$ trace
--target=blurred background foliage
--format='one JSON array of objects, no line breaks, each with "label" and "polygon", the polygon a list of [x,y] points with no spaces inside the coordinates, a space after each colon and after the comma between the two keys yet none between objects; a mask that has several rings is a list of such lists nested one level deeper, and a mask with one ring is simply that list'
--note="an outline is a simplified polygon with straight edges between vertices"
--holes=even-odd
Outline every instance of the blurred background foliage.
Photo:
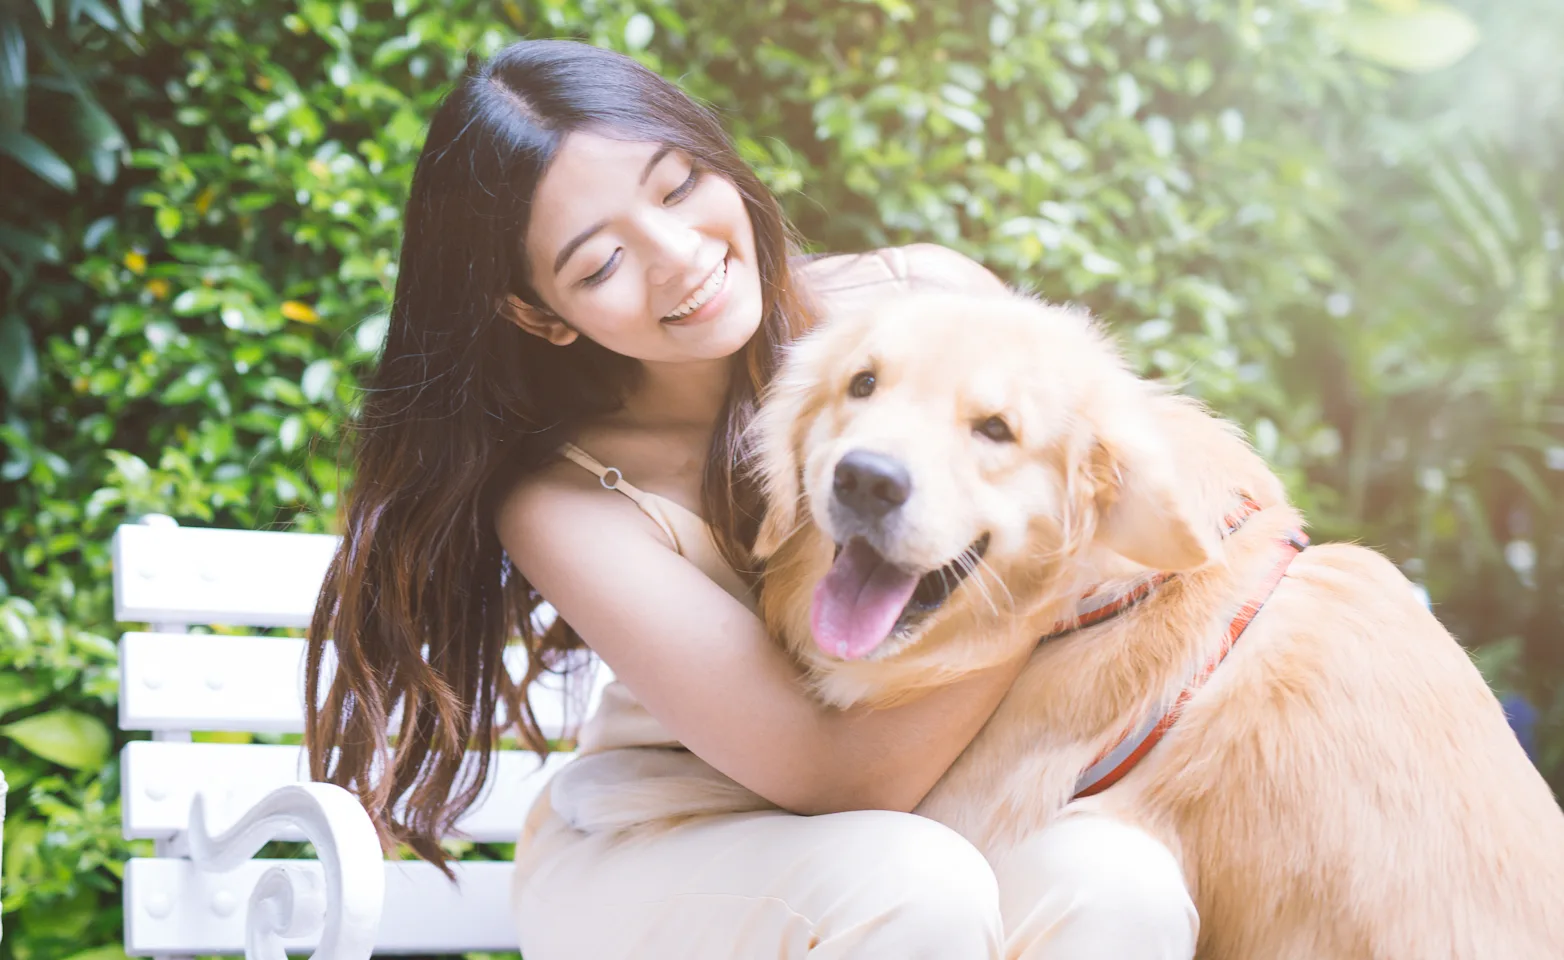
[{"label": "blurred background foliage", "polygon": [[5,833],[3,960],[107,960],[118,956],[120,864],[131,848],[118,837],[114,644],[108,547],[115,524],[155,511],[191,524],[330,530],[339,486],[335,434],[383,337],[403,199],[426,119],[471,52],[483,57],[516,37],[569,36],[630,52],[715,107],[813,246],[837,251],[927,239],[959,248],[1040,295],[1085,303],[1110,321],[1147,373],[1175,379],[1248,428],[1324,538],[1352,538],[1384,550],[1421,586],[1503,696],[1556,791],[1564,784],[1564,224],[1564,5],[1548,0],[661,0],[5,0],[0,14],[0,752],[12,792]]}]

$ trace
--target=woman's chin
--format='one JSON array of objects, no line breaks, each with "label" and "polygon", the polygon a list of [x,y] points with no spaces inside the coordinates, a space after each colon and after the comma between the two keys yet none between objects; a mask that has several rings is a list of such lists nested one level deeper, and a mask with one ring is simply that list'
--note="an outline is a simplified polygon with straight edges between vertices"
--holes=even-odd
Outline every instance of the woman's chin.
[{"label": "woman's chin", "polygon": [[690,359],[716,359],[733,355],[742,349],[758,331],[761,323],[761,305],[758,297],[745,290],[734,289],[720,313],[697,325],[669,328],[669,333],[676,338],[682,349],[690,351]]}]

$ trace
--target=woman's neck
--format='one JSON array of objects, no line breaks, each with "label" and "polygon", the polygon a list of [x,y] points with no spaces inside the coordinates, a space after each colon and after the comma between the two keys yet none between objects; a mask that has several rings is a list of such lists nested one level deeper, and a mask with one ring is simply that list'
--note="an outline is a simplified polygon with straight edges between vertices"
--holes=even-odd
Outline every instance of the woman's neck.
[{"label": "woman's neck", "polygon": [[697,427],[707,430],[715,426],[726,401],[731,380],[733,365],[732,358],[675,364],[643,363],[640,381],[627,398],[617,418],[628,425],[650,428]]}]

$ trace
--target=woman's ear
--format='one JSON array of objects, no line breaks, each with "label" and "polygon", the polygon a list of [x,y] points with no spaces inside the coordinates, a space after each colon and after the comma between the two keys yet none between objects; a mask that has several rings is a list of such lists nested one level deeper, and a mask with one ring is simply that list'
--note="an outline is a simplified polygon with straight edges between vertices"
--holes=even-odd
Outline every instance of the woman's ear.
[{"label": "woman's ear", "polygon": [[525,332],[543,339],[556,346],[565,346],[575,341],[580,335],[561,318],[549,311],[527,304],[512,293],[507,297],[500,311],[507,319]]}]

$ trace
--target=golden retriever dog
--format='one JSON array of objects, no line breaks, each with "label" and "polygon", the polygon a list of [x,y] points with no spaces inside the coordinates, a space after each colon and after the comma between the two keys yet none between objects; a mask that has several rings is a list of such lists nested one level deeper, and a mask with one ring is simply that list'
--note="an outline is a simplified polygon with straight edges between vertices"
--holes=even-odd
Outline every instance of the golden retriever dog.
[{"label": "golden retriever dog", "polygon": [[917,293],[828,324],[794,347],[756,422],[758,458],[770,496],[756,551],[766,561],[761,612],[830,704],[893,704],[1032,648],[1029,663],[992,719],[919,808],[995,857],[1078,803],[1153,833],[1178,855],[1201,918],[1199,956],[1213,958],[1564,958],[1564,814],[1508,727],[1500,706],[1467,656],[1387,559],[1356,544],[1302,545],[1302,518],[1286,502],[1278,480],[1235,430],[1188,399],[1136,377],[1088,315],[1021,297]]}]

